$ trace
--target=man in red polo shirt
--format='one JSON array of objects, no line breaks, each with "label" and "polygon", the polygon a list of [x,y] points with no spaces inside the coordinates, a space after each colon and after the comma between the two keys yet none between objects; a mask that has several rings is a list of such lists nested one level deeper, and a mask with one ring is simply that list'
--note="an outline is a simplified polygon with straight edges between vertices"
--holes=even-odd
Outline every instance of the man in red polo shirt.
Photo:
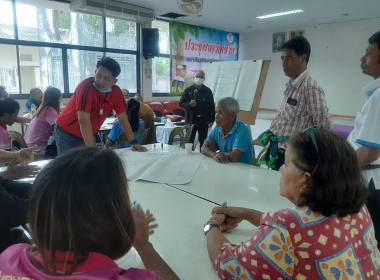
[{"label": "man in red polo shirt", "polygon": [[146,148],[138,145],[133,133],[126,114],[127,107],[121,90],[116,84],[118,80],[117,78],[121,71],[120,65],[112,58],[106,57],[97,62],[96,68],[95,77],[88,78],[79,84],[69,102],[57,119],[54,134],[55,140],[57,145],[58,155],[61,155],[72,149],[82,146],[96,146],[94,136],[98,131],[112,110],[115,110],[118,119],[134,151],[146,151]]}]

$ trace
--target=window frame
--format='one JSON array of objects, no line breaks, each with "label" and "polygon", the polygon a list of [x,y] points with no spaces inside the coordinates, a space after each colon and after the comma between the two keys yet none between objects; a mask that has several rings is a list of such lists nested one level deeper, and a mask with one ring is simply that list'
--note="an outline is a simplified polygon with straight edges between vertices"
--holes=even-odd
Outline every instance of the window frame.
[{"label": "window frame", "polygon": [[[170,69],[169,84],[171,83],[170,78],[172,70],[171,55],[171,48],[169,48],[169,54],[161,53],[159,52],[158,56],[155,57],[159,57],[168,58],[170,59]],[[161,92],[157,93],[152,91],[152,97],[170,97],[170,91],[168,92]],[[170,21],[161,19],[156,19],[156,21],[160,21],[170,23]],[[169,29],[169,46],[170,44],[171,40],[171,36],[170,27]],[[169,88],[170,90],[170,85]]]},{"label": "window frame", "polygon": [[[137,93],[135,94],[141,93],[141,78],[140,73],[141,69],[140,60],[140,32],[141,27],[139,23],[136,22],[137,51],[107,48],[106,33],[106,17],[102,17],[103,27],[103,47],[98,47],[68,44],[34,41],[20,40],[18,36],[17,12],[16,9],[16,0],[11,0],[13,12],[14,33],[15,33],[14,39],[10,39],[0,38],[0,44],[9,45],[14,45],[16,48],[17,69],[20,69],[20,57],[19,46],[40,47],[59,48],[62,52],[62,64],[64,87],[62,93],[62,98],[70,98],[74,93],[69,91],[69,74],[67,50],[71,49],[78,50],[102,52],[104,56],[107,53],[118,53],[132,55],[136,56],[136,79]],[[21,81],[22,77],[20,72],[18,78],[19,94],[10,94],[9,97],[16,99],[27,99],[31,96],[26,93],[22,93]]]}]

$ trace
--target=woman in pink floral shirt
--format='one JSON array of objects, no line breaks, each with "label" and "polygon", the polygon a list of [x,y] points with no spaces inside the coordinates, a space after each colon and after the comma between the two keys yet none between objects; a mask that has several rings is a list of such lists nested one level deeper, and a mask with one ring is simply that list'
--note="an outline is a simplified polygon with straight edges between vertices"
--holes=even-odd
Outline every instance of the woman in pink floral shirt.
[{"label": "woman in pink floral shirt", "polygon": [[[213,208],[212,217],[205,227],[208,251],[215,271],[221,279],[294,279],[298,280],[315,279],[345,279],[380,279],[380,254],[378,250],[371,218],[365,204],[368,192],[362,179],[355,154],[349,143],[335,133],[323,129],[315,130],[313,128],[293,137],[287,150],[285,163],[281,168],[280,194],[288,199],[297,206],[293,209],[286,209],[265,214],[252,209],[229,207],[224,203],[221,208]],[[258,231],[248,240],[238,245],[230,244],[221,231],[231,231],[244,219],[258,227]]]}]

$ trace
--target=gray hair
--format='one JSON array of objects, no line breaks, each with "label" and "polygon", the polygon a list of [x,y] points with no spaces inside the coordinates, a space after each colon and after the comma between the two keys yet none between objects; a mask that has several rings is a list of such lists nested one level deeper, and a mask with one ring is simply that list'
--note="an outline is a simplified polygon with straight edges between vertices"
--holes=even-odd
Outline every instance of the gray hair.
[{"label": "gray hair", "polygon": [[220,99],[217,104],[222,104],[226,106],[228,112],[230,113],[234,113],[239,114],[240,110],[239,104],[237,100],[231,97],[226,97],[221,99]]},{"label": "gray hair", "polygon": [[32,95],[34,91],[38,90],[42,90],[38,87],[34,87],[30,89],[30,94]]}]

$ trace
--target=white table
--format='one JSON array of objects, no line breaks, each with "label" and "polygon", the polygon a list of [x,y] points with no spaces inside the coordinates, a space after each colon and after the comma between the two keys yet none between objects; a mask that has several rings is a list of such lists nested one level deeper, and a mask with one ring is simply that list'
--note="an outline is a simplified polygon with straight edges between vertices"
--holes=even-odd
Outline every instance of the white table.
[{"label": "white table", "polygon": [[177,126],[157,126],[156,129],[156,137],[158,142],[165,144],[167,144],[169,140],[169,138],[171,131]]},{"label": "white table", "polygon": [[[280,196],[279,191],[280,172],[268,170],[239,163],[220,164],[205,156],[192,181],[188,184],[175,186],[145,182],[129,182],[131,201],[137,200],[145,210],[149,208],[155,216],[159,227],[150,239],[157,251],[178,275],[180,279],[218,279],[217,275],[212,271],[211,263],[208,257],[205,237],[203,233],[203,225],[211,215],[212,208],[226,201],[231,205],[253,208],[263,212],[273,211],[294,206],[287,199]],[[247,240],[258,230],[247,222],[243,222],[226,237],[233,243],[237,243]],[[143,266],[141,260],[134,250],[116,262],[119,266],[126,269],[132,266],[142,268]],[[184,153],[182,149],[164,144],[162,149],[159,145],[145,145],[149,151],[164,153]],[[46,160],[38,164],[46,164]]]},{"label": "white table", "polygon": [[[203,231],[203,225],[211,216],[211,209],[217,205],[214,204],[166,185],[144,182],[134,182],[129,184],[131,201],[137,200],[146,211],[149,208],[156,218],[159,226],[155,231],[155,234],[151,236],[150,241],[161,256],[176,273],[180,279],[219,279],[213,271],[207,252],[206,241]],[[256,228],[248,223],[242,223],[233,233],[227,236],[231,241],[236,242],[242,241],[247,239],[255,233]],[[132,266],[142,268],[141,260],[134,250],[116,262],[119,266],[126,269]]]}]

